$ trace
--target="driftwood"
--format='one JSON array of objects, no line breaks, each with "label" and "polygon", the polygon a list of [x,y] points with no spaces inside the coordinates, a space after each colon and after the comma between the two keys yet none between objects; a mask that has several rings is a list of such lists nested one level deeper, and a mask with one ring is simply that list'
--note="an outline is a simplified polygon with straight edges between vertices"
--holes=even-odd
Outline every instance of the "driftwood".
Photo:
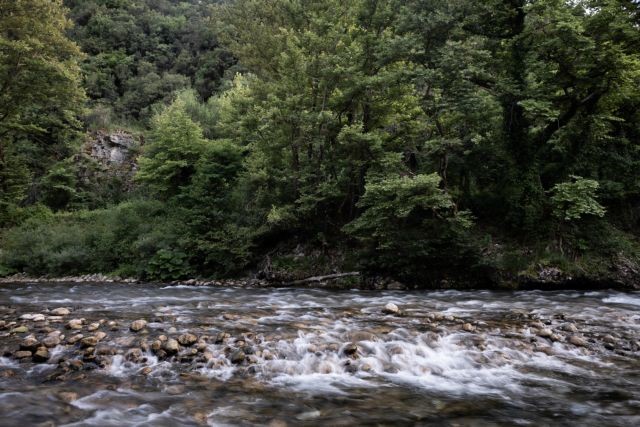
[{"label": "driftwood", "polygon": [[328,281],[342,278],[347,277],[353,277],[360,276],[360,272],[349,272],[345,273],[339,273],[321,276],[315,276],[304,279],[297,280],[280,284],[283,286],[295,286],[308,284],[313,283],[320,283]]}]

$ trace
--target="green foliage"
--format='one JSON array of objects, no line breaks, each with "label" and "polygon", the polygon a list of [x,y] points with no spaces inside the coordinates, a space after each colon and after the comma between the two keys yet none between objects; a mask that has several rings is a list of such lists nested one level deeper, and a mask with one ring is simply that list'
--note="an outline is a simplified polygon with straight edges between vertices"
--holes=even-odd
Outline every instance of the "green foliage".
[{"label": "green foliage", "polygon": [[[65,0],[71,20],[67,19],[60,0],[0,1],[0,226],[16,226],[3,232],[2,270],[59,274],[94,270],[165,280],[193,275],[216,276],[237,274],[277,248],[311,242],[324,254],[347,245],[361,267],[413,281],[423,278],[438,280],[480,267],[533,274],[539,266],[585,267],[588,261],[604,272],[613,259],[640,256],[633,236],[638,230],[640,187],[640,39],[636,4],[611,0],[491,0],[265,1]],[[135,126],[145,141],[133,192],[117,179],[85,179],[103,166],[77,150],[78,118],[93,130]],[[278,254],[282,269],[311,271],[302,260],[287,267],[287,254]],[[83,114],[82,86],[90,98]]]},{"label": "green foliage", "polygon": [[576,176],[572,176],[572,181],[557,184],[553,187],[552,192],[551,202],[553,206],[553,214],[562,221],[574,221],[588,215],[593,215],[599,217],[603,217],[605,213],[604,207],[597,202],[596,196],[599,186],[597,181]]},{"label": "green foliage", "polygon": [[389,272],[404,278],[416,277],[417,272],[442,271],[460,264],[462,260],[468,261],[469,253],[464,247],[466,238],[466,231],[472,223],[468,212],[458,212],[450,196],[440,188],[441,178],[436,174],[411,176],[395,177],[368,184],[364,195],[359,204],[363,211],[362,215],[346,227],[347,231],[363,243],[366,253],[362,258],[368,260],[369,267],[384,272]]},{"label": "green foliage", "polygon": [[136,177],[138,181],[146,184],[162,198],[166,200],[179,194],[182,188],[186,187],[195,173],[196,164],[206,148],[206,143],[203,137],[202,130],[198,124],[192,121],[185,110],[184,102],[178,99],[162,113],[154,117],[148,144],[145,147],[143,156],[140,160],[140,170]]},{"label": "green foliage", "polygon": [[236,62],[231,55],[220,48],[209,24],[211,17],[210,7],[216,0],[188,0],[173,2],[151,0],[125,1],[87,0],[65,0],[75,25],[70,36],[89,54],[83,64],[86,90],[92,105],[109,105],[113,107],[114,118],[119,122],[140,121],[146,123],[154,115],[154,104],[167,104],[172,98],[174,92],[190,87],[194,88],[201,99],[209,98],[220,85],[226,70]]}]

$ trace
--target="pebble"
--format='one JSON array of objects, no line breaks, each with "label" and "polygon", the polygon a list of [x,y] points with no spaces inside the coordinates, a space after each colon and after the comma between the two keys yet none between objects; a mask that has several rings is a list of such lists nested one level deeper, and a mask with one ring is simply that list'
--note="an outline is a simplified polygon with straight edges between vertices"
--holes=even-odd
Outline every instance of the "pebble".
[{"label": "pebble", "polygon": [[469,323],[465,323],[462,325],[462,329],[467,332],[474,332],[476,328],[472,325]]},{"label": "pebble", "polygon": [[23,326],[19,326],[10,330],[10,333],[25,333],[29,332],[29,328],[27,326],[21,325]]}]

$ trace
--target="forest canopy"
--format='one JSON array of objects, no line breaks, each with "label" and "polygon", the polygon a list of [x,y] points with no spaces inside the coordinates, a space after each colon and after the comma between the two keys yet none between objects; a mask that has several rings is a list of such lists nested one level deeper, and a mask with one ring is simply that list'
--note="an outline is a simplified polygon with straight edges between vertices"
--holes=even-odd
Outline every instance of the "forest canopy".
[{"label": "forest canopy", "polygon": [[[174,0],[0,0],[0,272],[58,275],[100,272],[156,280],[260,274],[286,277],[352,269],[431,287],[452,281],[490,283],[524,277],[535,281],[544,269],[592,280],[615,280],[616,271],[639,269],[640,165],[640,4],[630,0],[349,0]],[[82,156],[82,146],[98,132],[127,132],[136,137],[134,177],[89,179],[92,160]]]}]

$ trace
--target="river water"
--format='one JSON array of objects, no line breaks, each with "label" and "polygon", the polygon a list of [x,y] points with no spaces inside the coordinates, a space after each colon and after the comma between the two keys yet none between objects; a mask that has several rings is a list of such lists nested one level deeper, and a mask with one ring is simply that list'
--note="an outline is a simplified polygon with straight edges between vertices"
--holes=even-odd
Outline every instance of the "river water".
[{"label": "river water", "polygon": [[[461,426],[510,425],[640,426],[640,293],[555,291],[551,292],[428,291],[420,292],[380,291],[336,291],[297,289],[246,289],[120,284],[17,284],[0,286],[0,424],[5,426],[54,425],[84,426],[311,425],[440,425]],[[37,363],[30,357],[17,358],[16,352],[28,337],[42,343],[47,336],[62,339],[49,344],[48,360]],[[175,354],[163,350],[168,340],[188,333],[196,335]],[[100,331],[99,344],[67,341],[78,334],[90,338]],[[141,331],[130,331],[131,322],[141,318],[148,322]],[[389,315],[382,310],[391,302],[403,312]],[[84,319],[75,331],[66,327],[70,319]],[[68,315],[53,315],[52,310],[61,307],[71,309]]]}]

